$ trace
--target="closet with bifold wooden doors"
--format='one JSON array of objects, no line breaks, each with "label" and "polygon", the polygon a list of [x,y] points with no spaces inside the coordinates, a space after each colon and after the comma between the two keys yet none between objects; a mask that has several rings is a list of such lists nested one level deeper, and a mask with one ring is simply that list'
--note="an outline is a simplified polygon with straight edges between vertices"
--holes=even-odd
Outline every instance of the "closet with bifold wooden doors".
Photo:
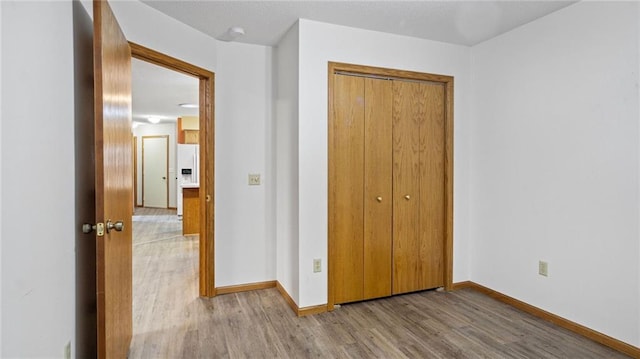
[{"label": "closet with bifold wooden doors", "polygon": [[[415,79],[416,73],[345,65],[348,69],[355,68],[358,72],[345,71],[330,67],[329,165],[329,305],[365,300],[445,286],[447,259],[447,176],[447,82]],[[438,79],[452,80],[452,78],[434,75]]]}]

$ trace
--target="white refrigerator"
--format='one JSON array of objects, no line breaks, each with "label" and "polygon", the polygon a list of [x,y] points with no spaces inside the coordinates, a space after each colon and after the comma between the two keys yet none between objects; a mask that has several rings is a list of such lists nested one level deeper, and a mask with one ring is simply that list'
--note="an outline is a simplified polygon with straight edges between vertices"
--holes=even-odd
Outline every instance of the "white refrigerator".
[{"label": "white refrigerator", "polygon": [[183,216],[183,192],[182,190],[184,185],[192,186],[197,185],[199,181],[199,145],[189,144],[178,144],[177,151],[177,200],[177,216]]}]

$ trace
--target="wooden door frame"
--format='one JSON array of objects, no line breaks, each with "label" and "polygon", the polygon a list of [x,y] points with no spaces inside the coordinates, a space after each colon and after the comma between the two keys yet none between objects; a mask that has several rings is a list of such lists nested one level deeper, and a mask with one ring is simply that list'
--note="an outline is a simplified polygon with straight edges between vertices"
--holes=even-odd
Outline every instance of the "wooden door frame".
[{"label": "wooden door frame", "polygon": [[[150,138],[162,138],[166,140],[166,163],[165,167],[166,191],[166,199],[165,208],[169,208],[170,197],[169,194],[169,166],[169,135],[153,135],[145,136],[141,136],[142,140],[141,146],[142,160],[142,206],[145,207],[144,201],[145,199],[144,195],[145,193],[145,183],[144,179],[145,175],[145,158],[144,153],[145,139]],[[138,164],[134,162],[134,167]]]},{"label": "wooden door frame", "polygon": [[328,62],[328,69],[328,185],[329,189],[328,206],[328,298],[327,310],[333,310],[335,304],[333,287],[335,282],[333,275],[334,271],[332,258],[335,258],[334,248],[331,238],[332,227],[331,223],[332,213],[332,205],[330,201],[330,195],[332,180],[336,174],[332,173],[331,161],[334,156],[331,144],[333,134],[332,127],[333,100],[334,90],[334,73],[338,71],[367,76],[371,76],[394,79],[413,80],[434,82],[443,84],[445,88],[445,121],[444,128],[445,132],[444,165],[445,197],[444,201],[445,211],[444,278],[445,290],[449,291],[453,289],[453,159],[454,124],[453,107],[454,78],[450,76],[416,72],[335,62]]},{"label": "wooden door frame", "polygon": [[138,136],[133,135],[132,138],[132,145],[133,149],[132,153],[133,159],[132,158],[133,168],[133,194],[134,198],[133,205],[134,210],[137,206],[138,208],[137,195],[138,194],[137,187],[138,183],[137,178],[138,171],[137,170],[137,159],[138,155],[137,150],[137,142]]},{"label": "wooden door frame", "polygon": [[200,188],[199,192],[200,200],[199,264],[199,295],[205,297],[212,297],[216,294],[214,280],[215,271],[214,264],[214,175],[214,128],[214,93],[215,73],[134,43],[129,42],[132,57],[147,62],[194,77],[199,79],[199,129],[200,172],[199,176]]}]

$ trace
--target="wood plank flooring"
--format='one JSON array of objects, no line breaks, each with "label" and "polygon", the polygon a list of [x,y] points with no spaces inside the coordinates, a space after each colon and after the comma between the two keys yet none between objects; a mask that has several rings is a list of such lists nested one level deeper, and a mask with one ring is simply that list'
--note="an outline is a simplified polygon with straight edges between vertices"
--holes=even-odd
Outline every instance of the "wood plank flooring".
[{"label": "wood plank flooring", "polygon": [[197,237],[180,237],[180,222],[159,224],[148,218],[138,218],[134,223],[134,257],[134,333],[129,358],[582,358],[626,358],[626,356],[552,324],[536,318],[470,289],[447,293],[429,291],[346,305],[329,313],[297,318],[276,289],[270,289],[217,296],[211,299],[198,299],[197,282],[198,245]]}]

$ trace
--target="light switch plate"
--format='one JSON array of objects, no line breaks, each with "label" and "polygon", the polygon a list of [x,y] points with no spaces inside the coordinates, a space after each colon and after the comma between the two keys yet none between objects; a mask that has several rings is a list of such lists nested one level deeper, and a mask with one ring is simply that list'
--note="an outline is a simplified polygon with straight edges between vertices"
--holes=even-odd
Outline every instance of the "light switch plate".
[{"label": "light switch plate", "polygon": [[248,184],[251,185],[260,185],[261,183],[261,178],[260,174],[249,174],[248,177]]},{"label": "light switch plate", "polygon": [[539,261],[539,275],[544,276],[548,276],[548,263],[545,261]]}]

